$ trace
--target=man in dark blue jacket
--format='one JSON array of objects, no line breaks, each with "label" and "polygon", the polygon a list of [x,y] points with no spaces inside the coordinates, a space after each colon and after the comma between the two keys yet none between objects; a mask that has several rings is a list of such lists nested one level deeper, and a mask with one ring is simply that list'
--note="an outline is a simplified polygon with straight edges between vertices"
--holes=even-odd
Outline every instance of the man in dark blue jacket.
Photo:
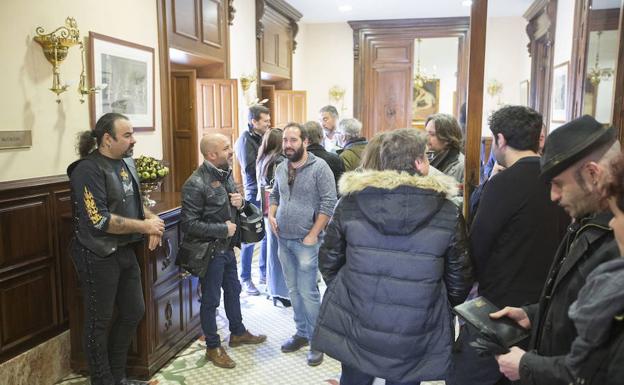
[{"label": "man in dark blue jacket", "polygon": [[[261,207],[257,198],[258,188],[256,177],[256,163],[259,147],[261,143],[263,135],[269,130],[271,121],[268,108],[261,105],[253,105],[249,108],[248,123],[248,129],[241,134],[235,144],[235,152],[240,164],[244,185],[245,195],[245,199],[259,207]],[[241,247],[241,257],[240,278],[246,292],[251,295],[260,295],[259,291],[255,286],[251,278],[251,267],[254,248],[254,243],[244,243]],[[260,283],[264,284],[266,281],[266,237],[260,241],[259,265],[260,271]]]},{"label": "man in dark blue jacket", "polygon": [[403,129],[387,133],[381,145],[381,171],[347,172],[341,180],[341,198],[336,207],[319,254],[319,267],[327,286],[311,346],[342,362],[341,385],[372,384],[374,377],[386,378],[386,384],[418,384],[422,381],[444,380],[450,367],[453,330],[451,307],[464,301],[471,287],[471,267],[466,244],[465,226],[460,209],[450,199],[456,192],[456,182],[448,176],[428,177],[429,164],[425,154],[426,136],[412,129]]}]

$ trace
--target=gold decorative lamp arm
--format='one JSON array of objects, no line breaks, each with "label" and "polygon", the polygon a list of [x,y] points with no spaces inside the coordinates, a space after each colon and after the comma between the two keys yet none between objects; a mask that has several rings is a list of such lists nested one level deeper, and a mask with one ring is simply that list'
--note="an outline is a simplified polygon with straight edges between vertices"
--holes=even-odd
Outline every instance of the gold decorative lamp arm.
[{"label": "gold decorative lamp arm", "polygon": [[45,34],[44,28],[40,27],[36,27],[36,35],[33,39],[41,46],[46,59],[53,65],[53,82],[50,90],[57,95],[56,103],[60,103],[59,95],[67,90],[68,85],[61,85],[60,74],[60,64],[67,56],[69,48],[80,43],[79,32],[75,19],[68,17],[65,22],[65,26],[61,26],[49,34]]},{"label": "gold decorative lamp arm", "polygon": [[81,56],[82,66],[78,88],[78,92],[80,95],[80,102],[84,104],[85,96],[99,92],[102,89],[98,86],[94,87],[89,87],[85,68],[86,56],[86,52],[85,45],[86,47],[87,36],[80,43]]}]

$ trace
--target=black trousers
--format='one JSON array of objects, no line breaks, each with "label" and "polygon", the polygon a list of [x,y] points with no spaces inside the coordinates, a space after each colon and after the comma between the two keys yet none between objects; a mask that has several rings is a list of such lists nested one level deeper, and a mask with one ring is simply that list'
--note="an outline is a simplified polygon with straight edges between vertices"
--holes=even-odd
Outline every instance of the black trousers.
[{"label": "black trousers", "polygon": [[[145,308],[141,284],[141,273],[134,250],[131,246],[120,247],[114,254],[103,258],[93,253],[74,240],[71,249],[72,258],[77,271],[82,288],[84,307],[84,349],[89,368],[92,385],[112,385],[118,383],[125,377],[125,373],[128,350],[137,327],[145,312]],[[114,307],[117,311],[116,317],[111,326]]]},{"label": "black trousers", "polygon": [[446,381],[447,385],[508,385],[512,383],[500,372],[498,364],[493,356],[481,357],[473,347],[468,344],[479,337],[479,332],[471,326],[467,324],[461,327],[460,331],[452,357],[453,363],[451,372]]}]

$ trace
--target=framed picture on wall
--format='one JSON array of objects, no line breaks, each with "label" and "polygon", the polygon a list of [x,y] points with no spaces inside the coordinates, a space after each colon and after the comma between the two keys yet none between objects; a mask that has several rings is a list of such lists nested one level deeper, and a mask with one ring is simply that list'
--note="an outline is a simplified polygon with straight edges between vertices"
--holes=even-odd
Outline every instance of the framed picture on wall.
[{"label": "framed picture on wall", "polygon": [[553,72],[553,82],[551,106],[551,121],[559,123],[565,122],[567,118],[568,104],[569,102],[567,98],[568,96],[569,62],[564,62],[554,67]]},{"label": "framed picture on wall", "polygon": [[528,106],[529,104],[530,83],[528,79],[527,79],[520,82],[519,100],[519,104],[524,106]]},{"label": "framed picture on wall", "polygon": [[413,123],[419,126],[423,124],[426,119],[429,115],[437,113],[439,109],[440,83],[440,79],[430,79],[432,80],[425,81],[422,87],[418,87],[414,86],[413,92],[412,109],[412,117]]},{"label": "framed picture on wall", "polygon": [[91,124],[93,128],[97,119],[106,113],[115,112],[126,115],[132,123],[135,131],[150,131],[155,129],[154,98],[154,50],[155,49],[91,32],[89,34],[91,59],[90,66],[90,77],[93,83],[101,88],[99,92],[91,95]]}]

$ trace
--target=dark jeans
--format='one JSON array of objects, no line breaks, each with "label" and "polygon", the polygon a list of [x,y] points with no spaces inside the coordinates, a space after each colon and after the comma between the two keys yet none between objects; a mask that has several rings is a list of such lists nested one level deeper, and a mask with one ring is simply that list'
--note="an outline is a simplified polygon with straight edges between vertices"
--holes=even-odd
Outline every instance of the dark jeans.
[{"label": "dark jeans", "polygon": [[[375,377],[364,373],[352,367],[348,366],[344,364],[341,364],[342,368],[342,373],[340,379],[340,385],[372,385],[374,381]],[[405,382],[399,383],[386,380],[385,385],[419,385],[421,382]]]},{"label": "dark jeans", "polygon": [[[253,253],[256,243],[243,243],[241,246],[241,251],[240,256],[241,260],[240,279],[243,281],[251,280],[251,269]],[[267,239],[265,235],[258,243],[260,248],[259,257],[259,263],[260,277],[266,277],[267,246]],[[247,196],[246,199],[258,207],[262,207],[256,197],[256,192],[253,192],[253,196]]]},{"label": "dark jeans", "polygon": [[[85,314],[84,333],[84,348],[89,368],[92,385],[109,385],[120,381],[125,375],[128,350],[137,327],[145,312],[145,308],[141,283],[141,273],[133,248],[129,246],[121,247],[109,257],[99,257],[75,241],[72,244],[72,257],[81,283]],[[116,317],[108,333],[107,330],[112,319],[115,306],[117,311]]]},{"label": "dark jeans", "polygon": [[221,288],[223,288],[225,310],[229,323],[229,330],[234,335],[242,335],[246,330],[242,322],[242,318],[240,304],[240,299],[241,285],[238,279],[237,272],[236,259],[233,250],[217,253],[209,264],[207,271],[204,277],[200,280],[201,284],[202,294],[200,310],[200,315],[202,330],[204,334],[207,348],[215,348],[220,346],[220,338],[217,333],[216,314],[216,310],[220,304]]},{"label": "dark jeans", "polygon": [[445,384],[452,385],[503,385],[512,384],[509,380],[500,373],[498,364],[493,356],[480,357],[477,352],[469,343],[475,340],[478,336],[478,331],[471,326],[466,324],[461,327],[456,346],[452,355],[452,369]]}]

